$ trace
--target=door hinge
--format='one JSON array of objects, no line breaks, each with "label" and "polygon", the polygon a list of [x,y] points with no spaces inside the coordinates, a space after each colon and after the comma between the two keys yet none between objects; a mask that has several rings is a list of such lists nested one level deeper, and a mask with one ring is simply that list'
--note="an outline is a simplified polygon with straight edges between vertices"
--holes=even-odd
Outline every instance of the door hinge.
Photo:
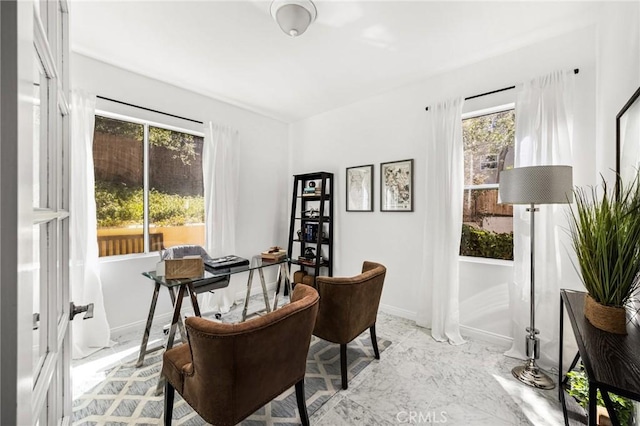
[{"label": "door hinge", "polygon": [[76,315],[81,313],[86,312],[82,320],[93,318],[94,308],[94,304],[92,303],[85,305],[76,306],[73,301],[70,304],[70,315],[68,319],[73,320]]}]

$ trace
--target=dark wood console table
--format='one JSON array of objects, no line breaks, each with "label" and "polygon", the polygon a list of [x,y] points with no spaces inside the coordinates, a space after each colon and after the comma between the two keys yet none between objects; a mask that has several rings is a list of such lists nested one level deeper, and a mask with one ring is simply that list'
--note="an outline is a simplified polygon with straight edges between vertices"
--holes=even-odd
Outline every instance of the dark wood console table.
[{"label": "dark wood console table", "polygon": [[627,321],[627,335],[618,335],[602,331],[594,327],[584,316],[583,310],[586,293],[562,289],[561,293],[560,308],[559,355],[559,398],[562,404],[565,425],[569,425],[565,401],[564,386],[567,382],[567,378],[562,366],[563,348],[563,329],[564,309],[566,309],[578,347],[578,351],[569,369],[573,369],[581,357],[589,385],[588,426],[596,426],[596,418],[597,390],[600,390],[614,425],[619,425],[609,396],[609,392],[632,399],[640,401],[640,324],[636,315]]}]

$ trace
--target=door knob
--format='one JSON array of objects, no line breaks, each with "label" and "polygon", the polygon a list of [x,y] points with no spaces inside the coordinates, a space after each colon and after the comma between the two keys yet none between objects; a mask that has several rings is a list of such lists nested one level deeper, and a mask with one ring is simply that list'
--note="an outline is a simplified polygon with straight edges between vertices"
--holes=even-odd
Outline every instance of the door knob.
[{"label": "door knob", "polygon": [[83,316],[83,320],[93,318],[94,308],[94,304],[92,303],[85,305],[76,306],[73,301],[70,304],[70,320],[74,319],[75,315],[85,312],[87,313]]}]

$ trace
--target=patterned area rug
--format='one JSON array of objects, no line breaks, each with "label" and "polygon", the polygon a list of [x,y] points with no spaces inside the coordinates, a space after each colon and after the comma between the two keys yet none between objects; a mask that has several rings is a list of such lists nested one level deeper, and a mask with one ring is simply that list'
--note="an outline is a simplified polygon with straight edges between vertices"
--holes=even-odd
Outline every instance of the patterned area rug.
[{"label": "patterned area rug", "polygon": [[[73,425],[155,425],[163,423],[163,396],[153,396],[161,367],[161,351],[151,356],[147,356],[143,367],[135,369],[135,359],[109,370],[104,381],[75,400],[73,404]],[[305,387],[307,406],[310,417],[341,388],[339,345],[330,343],[313,336],[307,360]],[[292,387],[277,398],[260,409],[240,424],[262,426],[278,424],[295,424],[300,422],[298,414],[294,388]],[[348,376],[350,381],[375,359],[368,330],[347,346]],[[176,393],[173,418],[173,423],[177,425],[203,425],[208,424]],[[390,346],[390,341],[378,338],[378,344],[380,353]]]}]

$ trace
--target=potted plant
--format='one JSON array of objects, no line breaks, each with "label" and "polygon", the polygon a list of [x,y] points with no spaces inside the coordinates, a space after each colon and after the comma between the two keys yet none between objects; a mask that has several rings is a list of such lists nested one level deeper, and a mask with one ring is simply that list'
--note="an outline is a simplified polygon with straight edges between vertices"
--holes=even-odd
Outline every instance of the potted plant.
[{"label": "potted plant", "polygon": [[[586,409],[589,402],[589,388],[587,379],[582,365],[577,369],[567,373],[569,389],[568,390],[569,395],[576,399],[580,406]],[[633,402],[629,399],[610,393],[609,395],[618,420],[622,426],[626,426],[631,425],[634,418],[634,409]],[[597,421],[599,426],[611,425],[610,417],[599,389],[597,392],[597,402],[598,412]]]},{"label": "potted plant", "polygon": [[574,189],[575,207],[571,207],[570,233],[579,264],[581,278],[588,294],[585,300],[585,316],[594,326],[603,330],[619,334],[626,334],[626,312],[625,305],[639,288],[640,256],[640,188],[637,177],[626,187],[620,180],[614,194],[610,191],[604,178],[602,190],[593,187],[588,190],[578,188]]}]

